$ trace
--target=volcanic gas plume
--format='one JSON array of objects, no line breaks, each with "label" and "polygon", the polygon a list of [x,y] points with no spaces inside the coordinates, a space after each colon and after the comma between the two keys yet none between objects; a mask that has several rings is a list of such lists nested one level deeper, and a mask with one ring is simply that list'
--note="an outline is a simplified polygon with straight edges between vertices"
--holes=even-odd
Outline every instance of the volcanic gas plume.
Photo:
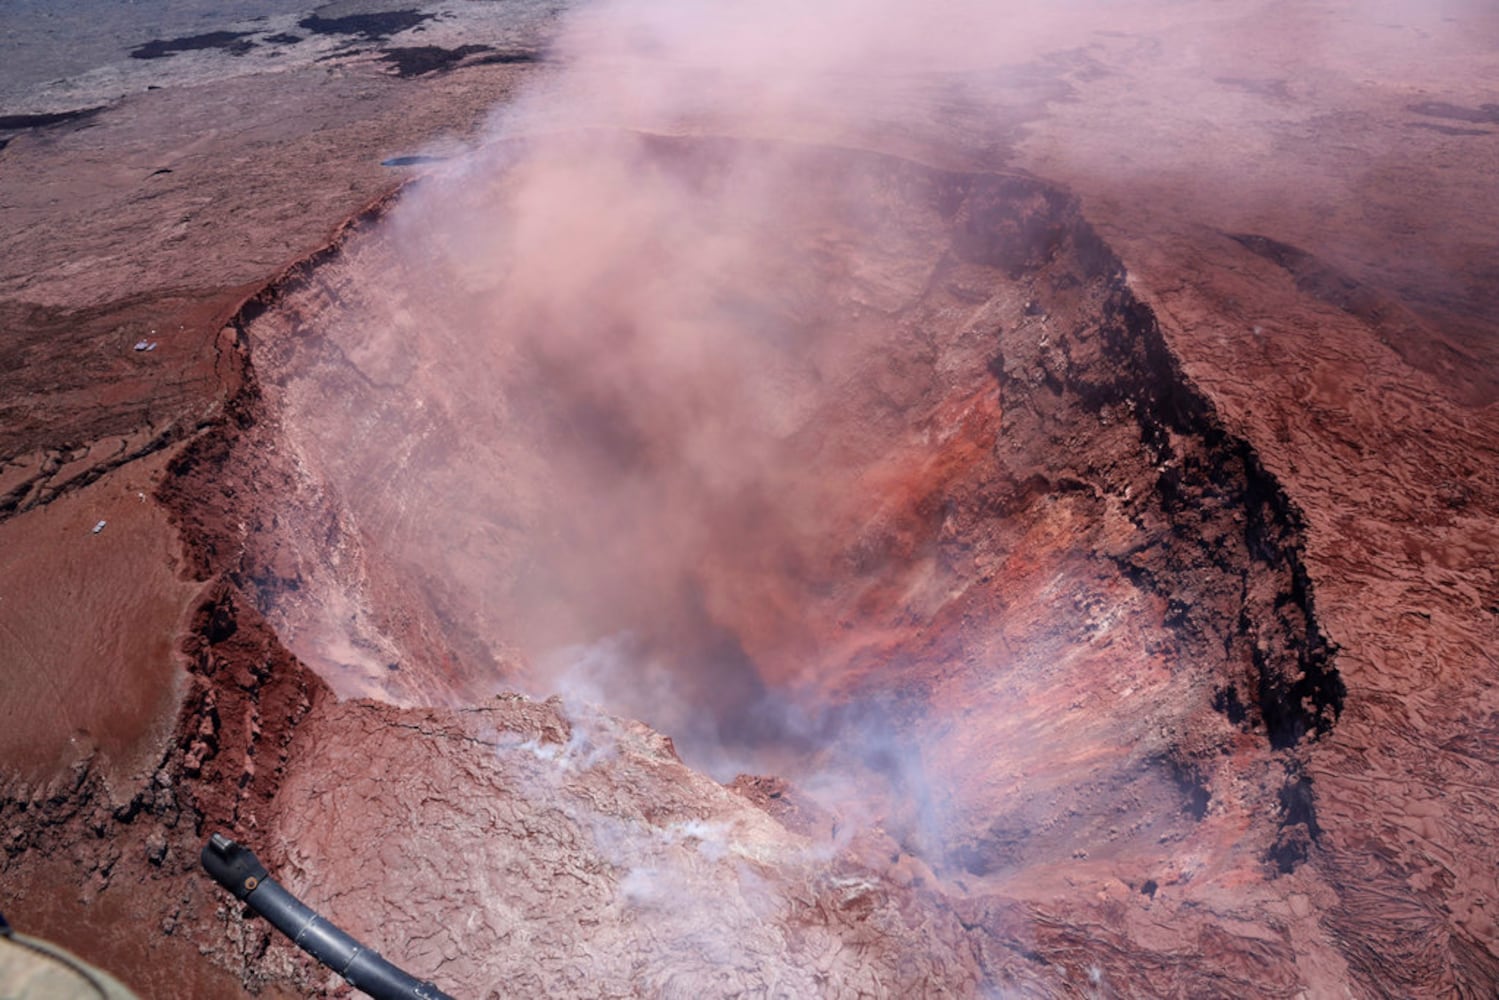
[{"label": "volcanic gas plume", "polygon": [[[1143,875],[1164,863],[1163,844],[1202,844],[1208,869],[1299,864],[1316,820],[1280,804],[1302,786],[1294,746],[1333,724],[1343,696],[1301,575],[1297,518],[1257,462],[1174,367],[1149,312],[1127,290],[1120,265],[1064,192],[1026,175],[955,169],[825,142],[873,126],[866,94],[833,117],[869,45],[836,50],[764,92],[743,52],[721,59],[695,43],[722,35],[630,13],[629,31],[600,28],[622,9],[592,12],[560,46],[580,67],[512,114],[510,128],[544,119],[559,130],[509,135],[407,192],[248,326],[293,488],[275,522],[257,533],[259,601],[292,649],[340,691],[412,704],[457,703],[513,686],[642,720],[674,738],[688,762],[727,780],[742,772],[790,775],[827,808],[882,826],[928,864],[966,877],[1050,879],[1048,866],[1089,856],[1130,859]],[[626,87],[601,93],[585,81],[624,58]],[[702,73],[703,108],[683,104],[678,81]],[[618,39],[655,56],[631,63]]]}]

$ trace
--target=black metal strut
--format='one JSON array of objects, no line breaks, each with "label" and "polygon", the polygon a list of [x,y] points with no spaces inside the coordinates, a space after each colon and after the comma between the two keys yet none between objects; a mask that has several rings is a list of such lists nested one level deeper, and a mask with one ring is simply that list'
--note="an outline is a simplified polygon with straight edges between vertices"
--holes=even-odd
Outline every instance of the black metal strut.
[{"label": "black metal strut", "polygon": [[319,962],[337,973],[353,986],[376,1000],[454,1000],[431,983],[417,980],[318,915],[268,875],[267,870],[251,850],[219,833],[214,833],[201,852],[202,865],[213,878]]}]

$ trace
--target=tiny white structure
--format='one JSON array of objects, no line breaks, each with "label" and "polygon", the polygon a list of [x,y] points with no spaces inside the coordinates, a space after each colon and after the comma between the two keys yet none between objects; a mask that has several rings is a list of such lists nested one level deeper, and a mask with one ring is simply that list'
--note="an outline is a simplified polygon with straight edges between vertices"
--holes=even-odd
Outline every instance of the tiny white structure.
[{"label": "tiny white structure", "polygon": [[94,526],[92,530],[93,535],[102,532],[108,521],[100,519]]}]

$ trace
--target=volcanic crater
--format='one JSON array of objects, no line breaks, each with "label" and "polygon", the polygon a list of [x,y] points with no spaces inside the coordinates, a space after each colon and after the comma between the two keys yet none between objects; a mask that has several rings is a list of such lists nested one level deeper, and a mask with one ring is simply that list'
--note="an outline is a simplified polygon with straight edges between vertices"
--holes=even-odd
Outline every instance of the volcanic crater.
[{"label": "volcanic crater", "polygon": [[[857,807],[948,894],[994,891],[1046,900],[1082,865],[1107,865],[1152,899],[1192,882],[1264,878],[1296,869],[1319,831],[1300,751],[1335,727],[1345,694],[1306,573],[1299,512],[1182,370],[1119,262],[1064,190],[1024,174],[962,173],[868,152],[771,142],[601,132],[489,154],[505,161],[492,184],[458,186],[433,178],[355,219],[328,250],[296,266],[242,309],[232,328],[253,361],[236,419],[177,458],[166,494],[194,551],[237,554],[228,573],[296,656],[342,696],[426,706],[474,704],[506,687],[593,703],[669,734],[686,762],[728,780],[740,771],[779,774],[815,790],[815,810]],[[513,232],[423,226],[458,200],[462,218],[514,218]],[[624,164],[616,177],[567,174],[578,158]],[[572,249],[563,273],[539,270],[560,249]]]}]

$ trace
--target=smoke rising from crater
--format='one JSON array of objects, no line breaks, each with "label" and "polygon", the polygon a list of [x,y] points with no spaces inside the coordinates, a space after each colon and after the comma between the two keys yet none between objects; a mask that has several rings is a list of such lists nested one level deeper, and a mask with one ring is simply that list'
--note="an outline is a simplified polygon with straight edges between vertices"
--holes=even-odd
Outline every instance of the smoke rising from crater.
[{"label": "smoke rising from crater", "polygon": [[[1064,366],[1053,339],[1101,323],[1088,289],[1112,266],[1092,235],[1077,235],[1063,194],[1005,172],[1030,119],[1098,76],[1093,51],[1134,51],[1129,19],[1152,5],[855,4],[729,6],[651,2],[593,4],[567,16],[552,48],[554,70],[497,114],[486,143],[409,190],[385,224],[388,244],[351,264],[372,292],[361,305],[337,288],[331,367],[351,396],[325,417],[325,440],[304,433],[301,454],[348,507],[336,530],[371,554],[330,570],[359,598],[329,601],[320,628],[344,636],[351,620],[374,635],[336,645],[363,680],[405,698],[464,697],[509,686],[593,701],[673,735],[689,761],[725,779],[741,769],[793,774],[849,802],[868,790],[839,769],[849,763],[887,776],[912,843],[942,839],[955,790],[988,805],[1022,794],[1020,758],[1053,766],[1037,787],[1097,768],[1166,759],[1165,727],[1119,748],[1096,716],[1078,723],[1095,756],[1048,763],[1041,749],[1064,722],[1054,707],[1154,691],[1162,717],[1197,706],[1191,676],[1162,668],[1166,629],[1158,596],[1124,581],[1106,553],[1146,522],[1135,515],[1154,457],[1112,484],[1079,479],[1062,444],[1042,461],[1034,440],[1005,441],[997,378],[1041,386]],[[1128,116],[1103,141],[1037,152],[1124,175],[1153,166],[1119,156]],[[1004,825],[979,816],[973,870],[994,870],[989,841],[1023,844],[1031,807],[1021,804]],[[1021,743],[974,747],[957,719],[974,712]],[[1111,410],[1084,422],[1106,428],[1122,456],[1141,443]],[[315,423],[327,408],[327,384],[303,396],[302,413]],[[1060,414],[1042,414],[1021,426],[1038,441]],[[1187,55],[1138,50],[1179,72]],[[422,668],[386,676],[386,657]],[[998,333],[1013,334],[1009,357],[999,357]],[[1043,502],[1052,476],[1071,483]],[[1138,823],[1142,837],[1174,820]]]},{"label": "smoke rising from crater", "polygon": [[[356,421],[379,432],[327,448],[364,545],[387,554],[402,581],[426,580],[421,597],[521,674],[488,678],[472,663],[456,666],[465,690],[518,683],[541,696],[562,687],[673,734],[690,760],[725,778],[742,769],[807,771],[796,760],[830,746],[866,760],[909,789],[924,788],[919,745],[894,734],[925,711],[922,693],[892,698],[879,690],[942,644],[924,631],[977,577],[973,566],[955,557],[945,505],[996,442],[991,333],[1025,305],[988,270],[966,275],[951,256],[965,182],[906,163],[840,151],[844,146],[968,163],[993,153],[1000,120],[1013,126],[1017,106],[1059,92],[1049,70],[1034,85],[1008,69],[1075,28],[1087,3],[1034,11],[973,3],[704,4],[611,1],[569,13],[551,50],[559,69],[496,114],[490,141],[405,196],[390,222],[400,275],[367,317],[345,317],[360,346],[344,353],[373,386]],[[333,631],[346,629],[347,601],[338,601]]]},{"label": "smoke rising from crater", "polygon": [[886,661],[964,579],[943,561],[938,494],[993,442],[992,383],[981,321],[936,304],[929,294],[951,239],[942,178],[819,145],[928,150],[961,159],[971,148],[941,149],[943,108],[981,108],[986,74],[1019,54],[1026,18],[973,4],[712,5],[599,3],[571,14],[551,50],[560,70],[496,115],[493,141],[405,198],[392,222],[406,268],[441,301],[448,348],[465,358],[464,370],[429,384],[473,450],[461,460],[490,509],[465,496],[428,497],[420,560],[443,577],[482,635],[518,646],[535,694],[562,688],[670,732],[691,761],[726,779],[739,770],[808,769],[794,762],[835,744],[911,789],[924,788],[918,747],[890,735],[896,717],[923,711],[918,704],[836,708],[875,695],[843,676],[851,661]]},{"label": "smoke rising from crater", "polygon": [[[687,749],[784,741],[799,736],[766,686],[816,687],[835,611],[867,600],[869,614],[889,603],[882,563],[907,561],[923,544],[905,498],[885,492],[908,474],[902,455],[931,436],[940,396],[931,343],[900,313],[920,302],[944,236],[929,209],[895,202],[886,179],[799,146],[698,140],[683,142],[612,131],[517,141],[493,202],[433,231],[420,200],[403,244],[429,268],[482,272],[466,355],[484,359],[472,391],[490,394],[492,446],[503,454],[512,511],[530,512],[524,528],[494,551],[495,565],[524,565],[491,600],[490,628],[518,641],[546,686],[581,679],[613,709],[639,715],[677,736]],[[977,392],[987,376],[977,355],[966,373]]]}]

